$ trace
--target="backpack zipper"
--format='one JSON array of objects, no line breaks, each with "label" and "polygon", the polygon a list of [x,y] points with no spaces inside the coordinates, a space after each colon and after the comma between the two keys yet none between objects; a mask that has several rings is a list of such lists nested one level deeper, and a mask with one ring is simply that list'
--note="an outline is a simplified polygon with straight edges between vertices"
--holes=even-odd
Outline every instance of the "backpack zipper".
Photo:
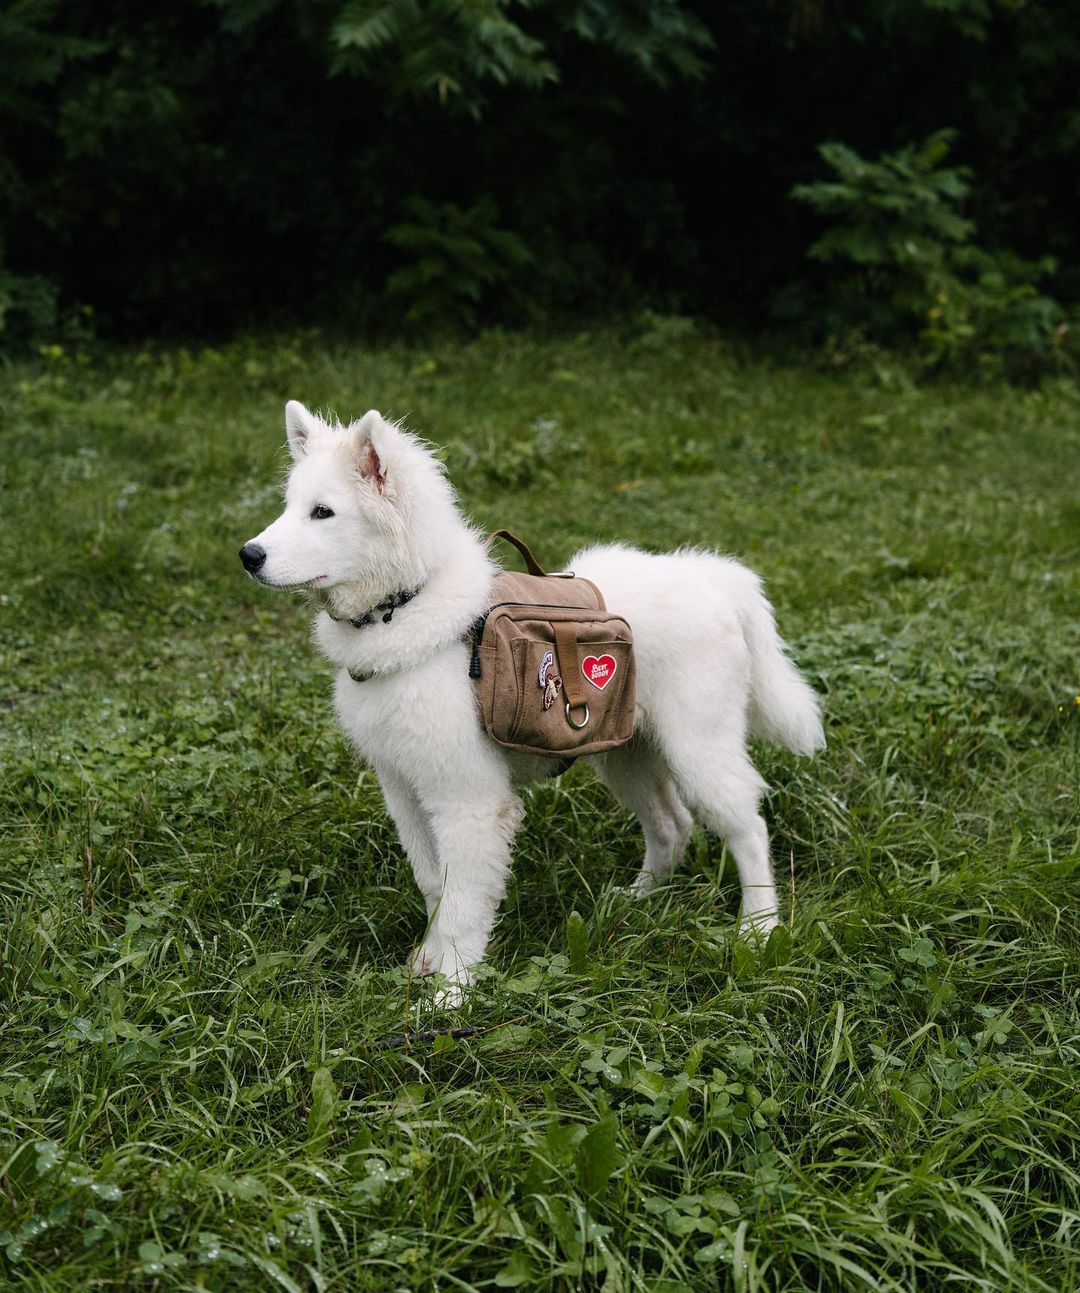
[{"label": "backpack zipper", "polygon": [[600,613],[597,608],[568,606],[559,604],[521,603],[506,601],[492,606],[474,622],[468,632],[472,642],[468,675],[472,679],[479,679],[481,675],[481,667],[479,653],[480,645],[488,617],[497,609],[510,606],[519,606],[540,609],[579,610],[591,610]]}]

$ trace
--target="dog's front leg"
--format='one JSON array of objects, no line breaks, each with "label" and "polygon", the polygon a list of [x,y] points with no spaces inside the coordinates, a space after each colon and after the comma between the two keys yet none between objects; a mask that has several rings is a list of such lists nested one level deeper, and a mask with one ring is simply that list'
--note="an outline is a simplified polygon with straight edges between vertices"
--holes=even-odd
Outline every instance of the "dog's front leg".
[{"label": "dog's front leg", "polygon": [[377,774],[388,812],[394,822],[425,903],[428,920],[423,940],[413,951],[409,959],[409,967],[413,973],[423,976],[441,970],[445,956],[435,918],[441,901],[443,884],[436,843],[429,815],[407,781],[394,772],[382,769]]},{"label": "dog's front leg", "polygon": [[[521,801],[507,786],[477,796],[474,786],[470,792],[426,804],[436,845],[442,885],[428,938],[440,961],[428,968],[440,971],[455,985],[464,986],[469,982],[470,970],[482,961],[508,879],[513,839],[523,815]],[[454,1004],[461,994],[450,992],[445,1003]]]},{"label": "dog's front leg", "polygon": [[387,810],[395,825],[401,843],[409,860],[417,884],[425,901],[429,923],[438,904],[441,887],[441,874],[430,820],[414,790],[402,776],[388,769],[377,767],[376,772]]}]

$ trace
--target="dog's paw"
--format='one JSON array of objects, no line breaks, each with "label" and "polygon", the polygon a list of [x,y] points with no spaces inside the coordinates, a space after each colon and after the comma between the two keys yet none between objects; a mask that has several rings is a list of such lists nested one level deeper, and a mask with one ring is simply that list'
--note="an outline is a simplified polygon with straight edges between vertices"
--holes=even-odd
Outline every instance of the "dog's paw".
[{"label": "dog's paw", "polygon": [[415,976],[420,977],[446,971],[448,958],[442,941],[431,934],[413,951],[408,963],[409,972]]},{"label": "dog's paw", "polygon": [[668,879],[668,875],[658,875],[656,872],[642,869],[635,877],[628,891],[635,897],[647,897],[664,888]]},{"label": "dog's paw", "polygon": [[448,981],[438,988],[432,1000],[432,1005],[436,1010],[455,1011],[461,1007],[464,1003],[468,983],[467,978],[464,982]]},{"label": "dog's paw", "polygon": [[436,1009],[455,1010],[463,1004],[465,992],[472,980],[469,967],[462,964],[455,948],[430,935],[414,952],[409,963],[410,972],[416,976],[438,975],[443,981],[437,987],[432,1001]]},{"label": "dog's paw", "polygon": [[739,937],[753,941],[765,942],[772,930],[782,924],[779,912],[774,909],[743,914],[739,922],[738,929]]},{"label": "dog's paw", "polygon": [[653,895],[665,887],[667,879],[658,877],[652,872],[640,871],[629,885],[621,886],[615,886],[613,890],[618,895],[635,900]]}]

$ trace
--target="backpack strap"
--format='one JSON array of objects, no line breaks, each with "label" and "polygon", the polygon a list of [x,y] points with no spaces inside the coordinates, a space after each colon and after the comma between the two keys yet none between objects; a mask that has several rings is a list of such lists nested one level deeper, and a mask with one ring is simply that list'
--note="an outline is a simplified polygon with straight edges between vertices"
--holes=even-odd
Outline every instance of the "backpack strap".
[{"label": "backpack strap", "polygon": [[[555,577],[547,574],[536,559],[527,544],[505,528],[491,532],[488,539],[489,545],[499,538],[506,540],[518,549],[524,559],[529,574],[538,577]],[[580,576],[574,576],[578,582],[587,585],[592,591],[596,599],[597,609],[602,612],[606,611],[606,603],[600,590],[592,581]],[[558,577],[569,577],[571,571],[566,574]]]},{"label": "backpack strap", "polygon": [[[568,719],[575,728],[583,727],[588,723],[589,715],[585,684],[581,673],[576,632],[573,623],[556,621],[552,625]],[[584,717],[579,724],[573,711],[584,710]]]},{"label": "backpack strap", "polygon": [[518,549],[524,560],[529,574],[540,577],[546,577],[546,573],[525,543],[507,530],[500,529],[492,532],[489,538],[489,543],[500,538],[506,540]]}]

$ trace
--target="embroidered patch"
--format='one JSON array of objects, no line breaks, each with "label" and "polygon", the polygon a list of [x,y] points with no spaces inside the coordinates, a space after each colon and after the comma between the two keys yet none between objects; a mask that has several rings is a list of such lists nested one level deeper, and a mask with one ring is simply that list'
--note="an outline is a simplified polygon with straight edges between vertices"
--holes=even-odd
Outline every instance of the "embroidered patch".
[{"label": "embroidered patch", "polygon": [[587,681],[602,691],[614,677],[617,666],[615,658],[608,653],[600,657],[587,656],[582,663],[582,671]]},{"label": "embroidered patch", "polygon": [[538,679],[538,684],[541,691],[546,690],[547,678],[547,674],[553,663],[553,653],[549,650],[544,656],[539,666]]}]

